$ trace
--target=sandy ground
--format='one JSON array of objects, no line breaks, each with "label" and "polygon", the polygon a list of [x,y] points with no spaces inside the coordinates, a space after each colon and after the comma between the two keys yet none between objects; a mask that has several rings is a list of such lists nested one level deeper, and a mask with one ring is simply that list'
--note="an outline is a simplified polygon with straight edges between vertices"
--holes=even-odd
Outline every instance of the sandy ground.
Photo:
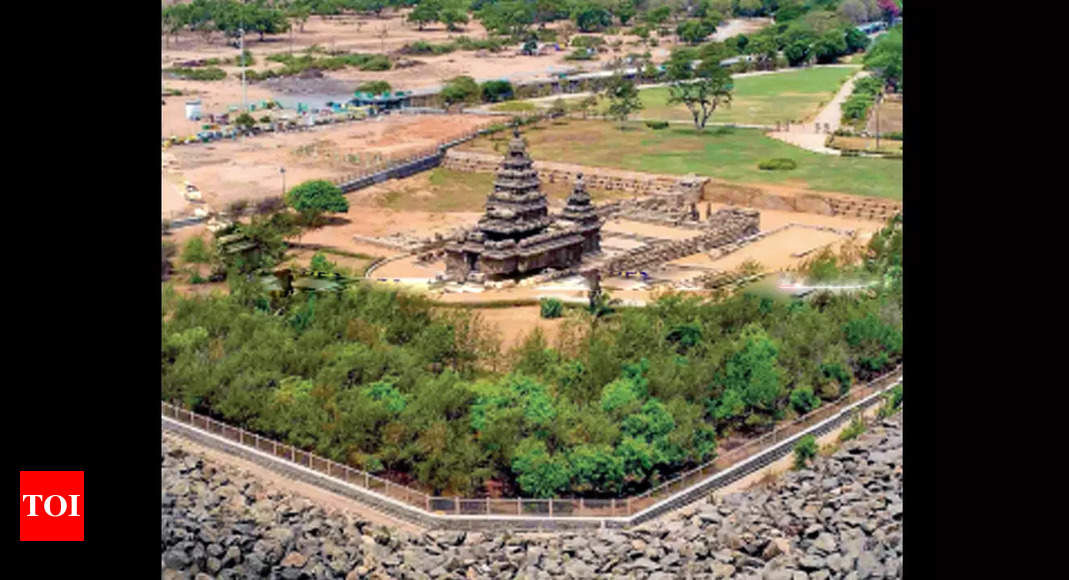
[{"label": "sandy ground", "polygon": [[625,233],[671,240],[678,240],[687,239],[700,234],[700,231],[645,223],[622,219],[615,219],[610,221],[603,226],[603,231]]},{"label": "sandy ground", "polygon": [[377,511],[364,504],[308,483],[288,478],[248,460],[195,443],[185,438],[169,433],[163,433],[163,437],[189,452],[199,456],[209,462],[231,465],[264,482],[269,482],[273,489],[297,495],[313,501],[316,505],[329,512],[338,511],[346,512],[377,525],[405,531],[411,533],[422,533],[422,529],[410,523]]},{"label": "sandy ground", "polygon": [[359,122],[324,127],[309,132],[268,134],[242,140],[175,146],[166,151],[174,160],[173,173],[166,175],[162,189],[165,216],[168,210],[187,209],[188,205],[174,200],[174,188],[167,188],[167,180],[179,184],[188,179],[202,192],[205,205],[222,210],[227,203],[239,199],[259,199],[282,194],[283,180],[280,170],[284,166],[286,188],[310,179],[330,179],[358,173],[363,163],[382,158],[399,159],[432,149],[443,141],[463,136],[490,123],[489,118],[472,115],[419,116],[397,115]]},{"label": "sandy ground", "polygon": [[540,315],[540,306],[526,306],[524,307],[484,309],[478,311],[483,320],[489,324],[497,327],[502,343],[502,352],[507,352],[524,341],[535,328],[540,328],[548,345],[552,346],[556,344],[560,328],[565,319],[561,318],[553,319],[543,319]]},{"label": "sandy ground", "polygon": [[[839,150],[828,148],[824,144],[828,134],[833,133],[841,126],[841,105],[852,92],[854,84],[859,79],[869,75],[868,71],[861,71],[842,85],[839,90],[829,103],[809,122],[802,124],[792,124],[789,131],[773,131],[767,134],[774,138],[811,151],[833,155],[839,155]],[[825,124],[830,126],[828,130],[824,130]]]},{"label": "sandy ground", "polygon": [[833,233],[813,230],[805,228],[790,228],[747,245],[740,249],[715,260],[710,259],[707,254],[696,254],[668,263],[707,266],[724,270],[733,270],[747,260],[756,260],[767,270],[779,270],[795,266],[806,258],[792,258],[791,254],[821,247],[842,240],[843,237]]}]

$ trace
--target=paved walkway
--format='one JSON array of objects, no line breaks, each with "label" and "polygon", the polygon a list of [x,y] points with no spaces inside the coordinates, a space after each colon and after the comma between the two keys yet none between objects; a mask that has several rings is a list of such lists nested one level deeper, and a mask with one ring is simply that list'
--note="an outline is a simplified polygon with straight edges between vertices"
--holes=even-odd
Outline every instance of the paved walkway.
[{"label": "paved walkway", "polygon": [[769,132],[769,136],[814,152],[835,155],[840,155],[839,151],[825,146],[826,137],[840,128],[841,124],[841,104],[851,95],[855,83],[871,73],[861,70],[844,84],[825,108],[818,113],[812,122],[799,124],[791,124],[787,130]]}]

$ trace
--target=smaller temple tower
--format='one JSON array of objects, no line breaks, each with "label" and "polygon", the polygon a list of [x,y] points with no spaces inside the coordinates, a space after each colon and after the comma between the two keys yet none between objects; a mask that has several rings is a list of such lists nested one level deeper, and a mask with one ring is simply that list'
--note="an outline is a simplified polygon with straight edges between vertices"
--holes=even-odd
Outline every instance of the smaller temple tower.
[{"label": "smaller temple tower", "polygon": [[590,195],[586,191],[582,173],[578,173],[572,192],[567,199],[566,205],[560,217],[574,224],[574,228],[583,235],[583,253],[600,252],[600,230],[604,221],[598,216],[592,203]]}]

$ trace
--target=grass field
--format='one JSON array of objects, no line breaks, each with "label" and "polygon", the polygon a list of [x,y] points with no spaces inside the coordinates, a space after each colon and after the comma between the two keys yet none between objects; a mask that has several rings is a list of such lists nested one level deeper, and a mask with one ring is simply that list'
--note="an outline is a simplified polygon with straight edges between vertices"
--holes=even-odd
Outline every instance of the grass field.
[{"label": "grass field", "polygon": [[[818,112],[823,105],[830,101],[843,82],[858,71],[860,67],[800,69],[735,79],[735,88],[730,108],[718,108],[708,120],[712,123],[728,123],[773,125],[778,121],[802,122]],[[692,121],[691,114],[684,105],[668,105],[669,90],[666,86],[640,90],[640,97],[646,107],[636,114],[637,118],[677,121]],[[608,103],[603,99],[598,109],[603,114],[607,109]],[[543,106],[549,106],[549,101],[542,101]]]},{"label": "grass field", "polygon": [[880,141],[878,151],[876,148],[876,138],[834,136],[829,146],[838,149],[855,149],[869,151],[874,151],[896,153],[902,151],[902,141],[898,140],[882,139]]},{"label": "grass field", "polygon": [[[691,127],[676,125],[660,130],[652,130],[637,122],[628,123],[624,131],[611,122],[573,120],[564,125],[542,124],[523,129],[533,159],[609,167],[654,173],[681,174],[693,173],[745,184],[780,184],[820,191],[872,196],[901,200],[903,183],[901,160],[849,158],[813,153],[765,136],[760,130],[719,127],[711,127],[700,133]],[[799,165],[796,169],[788,171],[763,171],[756,168],[759,161],[770,158],[791,158]],[[462,148],[495,154],[494,144],[490,137],[481,137]]]},{"label": "grass field", "polygon": [[[398,182],[397,187],[380,198],[380,205],[394,210],[411,211],[455,212],[482,211],[493,186],[494,174],[471,173],[452,170],[439,167],[425,173]],[[551,200],[564,200],[571,192],[571,184],[560,183],[551,184],[543,182],[541,188]],[[587,189],[594,201],[602,201],[627,196],[621,192],[610,192],[594,189]]]}]

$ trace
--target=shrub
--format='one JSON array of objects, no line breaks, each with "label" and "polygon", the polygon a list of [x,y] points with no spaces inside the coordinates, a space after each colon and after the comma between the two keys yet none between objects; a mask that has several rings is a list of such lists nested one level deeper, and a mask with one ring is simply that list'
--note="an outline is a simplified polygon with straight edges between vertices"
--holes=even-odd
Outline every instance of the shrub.
[{"label": "shrub", "polygon": [[816,456],[817,452],[816,438],[812,435],[806,435],[797,442],[794,449],[795,460],[794,465],[795,469],[800,469],[804,468],[808,460]]},{"label": "shrub", "polygon": [[820,402],[814,393],[813,388],[807,385],[802,385],[791,391],[790,398],[790,404],[797,412],[803,415],[809,412],[818,406]]},{"label": "shrub", "polygon": [[392,64],[388,57],[384,55],[372,55],[363,63],[357,67],[362,71],[383,71],[391,69]]},{"label": "shrub", "polygon": [[542,318],[549,319],[559,318],[562,314],[563,308],[563,304],[560,300],[553,298],[545,298],[540,301],[540,313]]},{"label": "shrub", "polygon": [[903,132],[888,132],[881,134],[881,138],[884,138],[892,140],[903,141]]},{"label": "shrub", "polygon": [[264,115],[258,120],[262,123],[270,123],[272,118],[268,115]]},{"label": "shrub", "polygon": [[260,215],[272,214],[280,210],[285,206],[284,199],[280,196],[276,196],[263,199],[258,202],[256,208],[256,213]]},{"label": "shrub", "polygon": [[761,161],[758,165],[759,169],[764,170],[792,170],[798,166],[794,160],[785,158],[775,158]]},{"label": "shrub", "polygon": [[246,210],[249,206],[249,199],[239,199],[233,201],[229,203],[227,210],[229,214],[235,216],[242,215]]},{"label": "shrub", "polygon": [[863,432],[866,428],[863,416],[859,413],[854,415],[854,417],[850,424],[840,432],[838,439],[840,441],[847,441],[855,438]]},{"label": "shrub", "polygon": [[210,253],[203,239],[199,237],[194,237],[187,241],[183,251],[182,258],[186,263],[208,263],[210,260]]},{"label": "shrub", "polygon": [[188,80],[207,81],[223,80],[226,76],[226,72],[217,67],[196,68],[174,67],[166,71],[180,78]]},{"label": "shrub", "polygon": [[363,92],[373,94],[380,94],[391,91],[392,87],[388,82],[380,80],[372,81],[365,82],[358,86],[356,90],[359,92]]},{"label": "shrub", "polygon": [[572,47],[581,48],[594,48],[606,44],[603,38],[599,36],[577,36],[572,38],[571,45]]},{"label": "shrub", "polygon": [[329,261],[322,252],[317,252],[312,258],[310,262],[309,269],[316,272],[320,272],[331,273],[335,271],[335,264]]},{"label": "shrub", "polygon": [[565,56],[565,60],[583,60],[581,61],[590,60],[594,60],[596,57],[596,53],[592,49],[586,48],[579,48]]},{"label": "shrub", "polygon": [[646,126],[652,129],[657,130],[667,128],[669,125],[668,121],[646,121]]},{"label": "shrub", "polygon": [[511,98],[513,94],[513,88],[510,82],[505,80],[495,80],[484,82],[481,86],[482,101],[486,102],[499,102]]},{"label": "shrub", "polygon": [[203,284],[208,282],[208,280],[200,276],[199,272],[194,272],[189,280],[193,284]]}]

